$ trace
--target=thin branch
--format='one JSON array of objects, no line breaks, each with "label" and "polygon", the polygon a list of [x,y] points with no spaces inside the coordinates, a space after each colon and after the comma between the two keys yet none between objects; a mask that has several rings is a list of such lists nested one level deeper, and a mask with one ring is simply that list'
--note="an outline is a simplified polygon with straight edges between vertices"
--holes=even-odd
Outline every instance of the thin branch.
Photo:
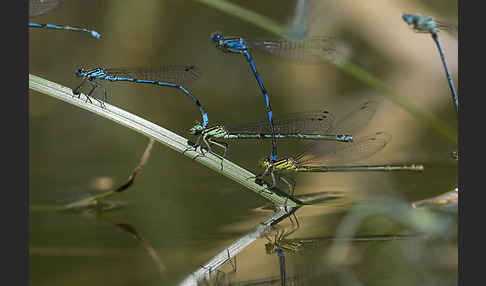
[{"label": "thin branch", "polygon": [[120,193],[125,190],[132,185],[136,177],[142,170],[148,160],[154,141],[151,137],[150,140],[138,164],[129,177],[126,183],[117,188],[114,192]]},{"label": "thin branch", "polygon": [[107,198],[120,193],[124,191],[130,187],[133,183],[136,177],[142,170],[148,160],[154,141],[151,137],[143,154],[140,159],[138,164],[132,172],[125,183],[120,186],[114,190],[103,193],[99,195],[94,196],[66,205],[66,209],[78,208],[87,206],[98,203]]}]

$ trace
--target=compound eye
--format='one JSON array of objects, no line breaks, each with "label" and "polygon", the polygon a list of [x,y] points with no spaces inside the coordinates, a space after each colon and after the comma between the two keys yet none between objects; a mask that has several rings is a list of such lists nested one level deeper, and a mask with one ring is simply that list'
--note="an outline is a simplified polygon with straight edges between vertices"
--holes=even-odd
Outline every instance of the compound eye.
[{"label": "compound eye", "polygon": [[212,35],[212,40],[216,42],[220,43],[220,42],[222,38],[222,36],[220,32],[214,32]]}]

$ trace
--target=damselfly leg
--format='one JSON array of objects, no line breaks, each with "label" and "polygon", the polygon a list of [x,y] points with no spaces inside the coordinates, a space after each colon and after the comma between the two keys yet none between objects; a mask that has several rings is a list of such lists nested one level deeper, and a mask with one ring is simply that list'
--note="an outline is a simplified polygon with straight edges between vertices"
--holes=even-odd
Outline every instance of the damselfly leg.
[{"label": "damselfly leg", "polygon": [[[86,102],[88,102],[92,103],[90,97],[92,97],[98,101],[100,103],[101,107],[105,108],[107,106],[103,103],[107,101],[107,95],[106,88],[100,84],[93,80],[88,78],[83,78],[83,79],[79,86],[73,90],[73,96],[77,94],[77,98],[81,98],[80,97],[81,92],[80,91],[82,87],[86,82],[90,84],[92,87],[91,89],[86,96],[87,96]],[[97,97],[93,96],[94,91],[99,87],[102,88],[104,93],[104,100],[99,100]]]},{"label": "damselfly leg", "polygon": [[211,285],[214,283],[210,283],[213,281],[211,275],[212,273],[216,272],[216,276],[214,279],[215,284],[214,285],[226,285],[224,284],[223,284],[225,279],[228,275],[232,275],[237,272],[236,263],[236,256],[232,259],[228,248],[226,250],[227,257],[222,263],[218,264],[222,267],[225,263],[229,261],[232,268],[232,269],[228,274],[221,270],[217,268],[215,270],[210,267],[206,267],[202,265],[199,266],[202,268],[208,270],[208,275],[207,275],[205,280],[206,284]]}]

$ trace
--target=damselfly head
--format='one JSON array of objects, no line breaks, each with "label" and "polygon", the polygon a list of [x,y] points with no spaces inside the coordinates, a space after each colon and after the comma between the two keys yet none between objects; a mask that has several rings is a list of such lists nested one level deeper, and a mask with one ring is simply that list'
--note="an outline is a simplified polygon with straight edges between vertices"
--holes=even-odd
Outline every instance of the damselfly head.
[{"label": "damselfly head", "polygon": [[439,29],[437,29],[437,24],[433,18],[429,16],[422,16],[421,14],[415,13],[417,14],[404,14],[402,15],[402,19],[408,24],[413,27],[414,30],[421,32],[428,32],[435,33],[439,32]]},{"label": "damselfly head", "polygon": [[86,73],[84,69],[82,68],[81,68],[77,70],[76,75],[76,76],[81,77],[85,75]]},{"label": "damselfly head", "polygon": [[193,135],[197,135],[201,133],[204,129],[204,127],[199,123],[197,123],[197,124],[193,126],[193,127],[189,129],[190,134]]},{"label": "damselfly head", "polygon": [[270,159],[267,157],[263,158],[258,161],[258,166],[261,168],[266,168],[268,167],[270,163]]},{"label": "damselfly head", "polygon": [[223,38],[221,32],[220,32],[216,31],[218,32],[213,32],[211,35],[211,37],[212,41],[216,42],[218,45],[222,45],[222,40]]},{"label": "damselfly head", "polygon": [[402,13],[402,18],[405,22],[409,24],[413,24],[416,20],[419,16],[420,18],[420,14],[410,14],[404,13],[403,15]]},{"label": "damselfly head", "polygon": [[273,243],[269,242],[265,244],[265,249],[267,254],[272,254],[276,252],[277,250],[277,246]]}]

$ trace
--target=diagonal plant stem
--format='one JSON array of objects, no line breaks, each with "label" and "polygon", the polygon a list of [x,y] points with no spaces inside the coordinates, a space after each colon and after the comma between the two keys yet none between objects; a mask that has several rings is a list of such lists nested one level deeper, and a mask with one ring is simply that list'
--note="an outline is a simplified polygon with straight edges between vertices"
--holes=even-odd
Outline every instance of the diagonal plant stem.
[{"label": "diagonal plant stem", "polygon": [[[397,94],[394,89],[371,74],[360,68],[356,65],[348,61],[341,60],[332,63],[336,65],[340,70],[359,81],[363,84],[380,92],[409,113],[416,118],[422,121],[455,144],[458,144],[457,132],[444,122],[431,113],[423,111],[420,107],[404,97]],[[201,3],[227,13],[287,40],[291,40],[286,29],[280,24],[268,18],[238,5],[229,2],[225,0],[195,0]],[[329,61],[324,58],[324,60]]]},{"label": "diagonal plant stem", "polygon": [[74,97],[71,89],[39,77],[34,75],[29,74],[29,88],[44,94],[74,105],[120,124],[157,141],[176,151],[242,185],[275,204],[281,206],[297,207],[301,205],[300,201],[292,197],[277,188],[273,188],[269,190],[267,184],[260,185],[255,183],[255,179],[256,175],[230,161],[221,158],[207,151],[202,154],[201,149],[196,150],[188,144],[189,140],[151,122],[128,112],[106,103],[103,109],[95,100],[91,103],[86,102],[86,97],[83,93],[80,98]]}]

